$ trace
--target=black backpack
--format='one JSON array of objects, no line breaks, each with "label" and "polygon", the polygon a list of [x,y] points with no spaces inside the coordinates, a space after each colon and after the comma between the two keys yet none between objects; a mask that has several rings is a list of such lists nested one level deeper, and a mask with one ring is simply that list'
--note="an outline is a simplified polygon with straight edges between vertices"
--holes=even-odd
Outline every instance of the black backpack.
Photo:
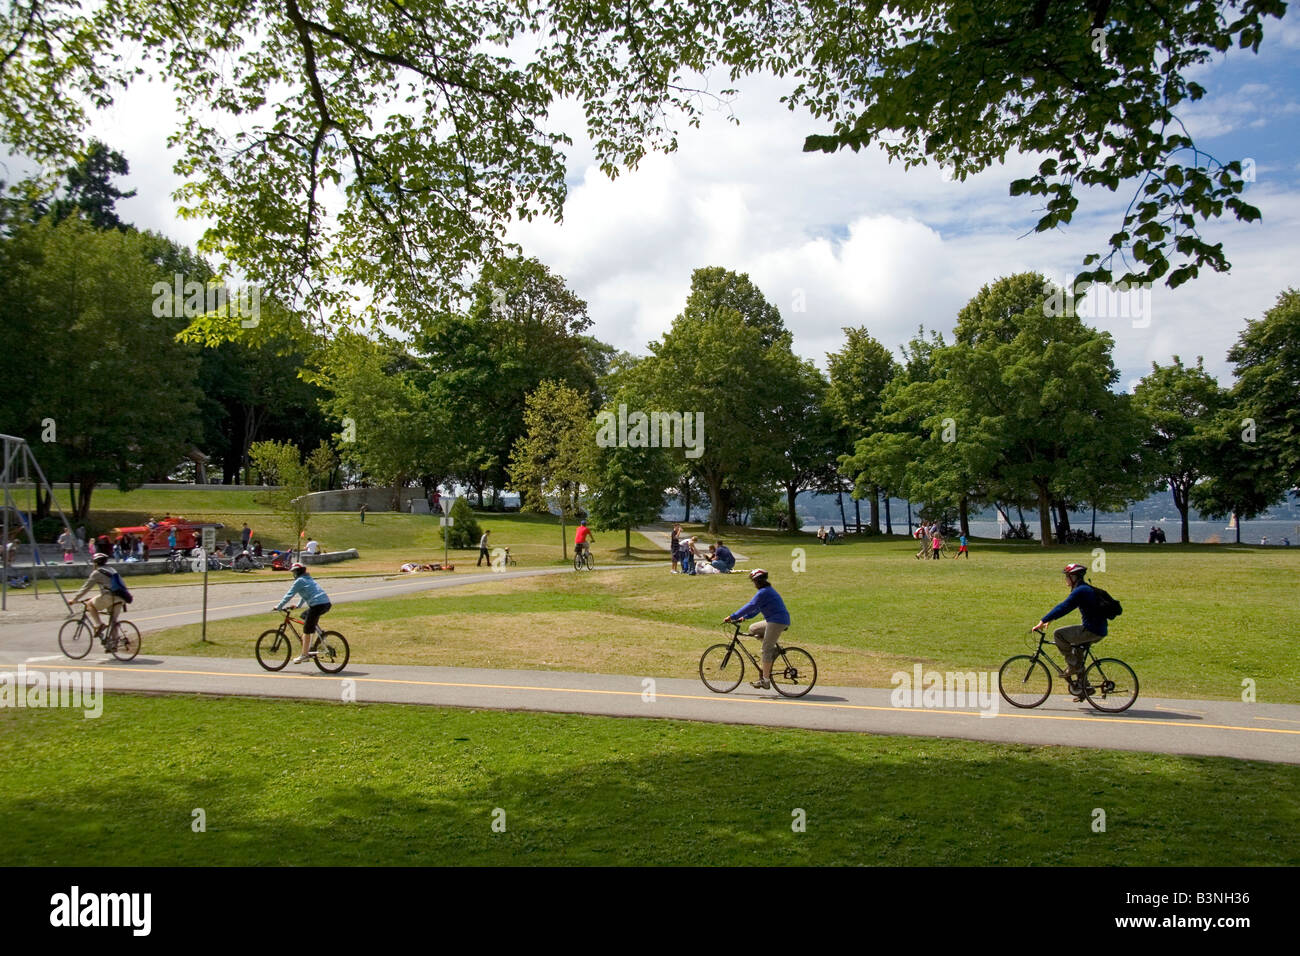
[{"label": "black backpack", "polygon": [[1093,589],[1097,597],[1096,610],[1106,619],[1111,621],[1122,614],[1122,605],[1105,590],[1094,585],[1090,585]]}]

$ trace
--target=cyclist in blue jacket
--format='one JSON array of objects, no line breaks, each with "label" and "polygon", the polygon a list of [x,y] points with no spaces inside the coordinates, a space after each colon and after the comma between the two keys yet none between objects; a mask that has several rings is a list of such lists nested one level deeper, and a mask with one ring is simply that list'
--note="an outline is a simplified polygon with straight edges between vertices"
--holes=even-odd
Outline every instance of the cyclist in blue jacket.
[{"label": "cyclist in blue jacket", "polygon": [[792,625],[790,615],[781,597],[769,583],[767,570],[755,569],[748,575],[758,591],[749,602],[725,619],[726,623],[747,620],[762,612],[765,622],[751,624],[748,634],[762,639],[762,663],[760,679],[751,683],[756,689],[769,689],[771,673],[780,634]]},{"label": "cyclist in blue jacket", "polygon": [[1044,615],[1032,630],[1042,632],[1048,623],[1069,613],[1076,608],[1080,611],[1082,624],[1058,628],[1053,633],[1054,642],[1066,659],[1069,686],[1077,701],[1085,700],[1081,671],[1086,647],[1103,639],[1108,633],[1107,619],[1101,612],[1099,604],[1100,600],[1095,589],[1084,581],[1086,569],[1082,564],[1072,563],[1065,567],[1063,572],[1071,589],[1067,598]]},{"label": "cyclist in blue jacket", "polygon": [[295,580],[280,602],[276,605],[275,610],[279,611],[284,610],[289,602],[296,596],[307,605],[307,611],[304,617],[304,630],[302,638],[302,654],[292,663],[304,663],[316,654],[309,650],[309,639],[314,633],[319,619],[331,609],[332,605],[325,591],[307,572],[306,567],[300,563],[294,563],[291,567]]}]

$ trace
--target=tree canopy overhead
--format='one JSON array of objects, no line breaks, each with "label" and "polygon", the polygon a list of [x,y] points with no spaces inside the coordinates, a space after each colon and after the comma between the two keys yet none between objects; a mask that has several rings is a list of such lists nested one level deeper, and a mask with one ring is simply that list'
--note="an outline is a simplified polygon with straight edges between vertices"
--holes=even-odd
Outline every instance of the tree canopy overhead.
[{"label": "tree canopy overhead", "polygon": [[455,298],[472,267],[495,257],[511,220],[560,215],[565,194],[565,134],[548,127],[548,110],[562,97],[581,104],[598,163],[611,175],[638,162],[648,149],[674,149],[676,124],[700,121],[711,71],[739,76],[766,70],[797,81],[786,101],[829,128],[808,136],[806,150],[878,147],[906,165],[939,162],[963,178],[1019,152],[1044,158],[1036,174],[1012,183],[1012,193],[1044,197],[1040,231],[1069,223],[1084,187],[1135,191],[1133,202],[1106,249],[1091,254],[1086,278],[1185,281],[1202,268],[1227,269],[1225,252],[1198,233],[1203,222],[1227,214],[1251,221],[1260,213],[1242,200],[1242,168],[1200,153],[1179,120],[1179,109],[1206,94],[1191,73],[1232,46],[1258,51],[1267,21],[1286,12],[1282,0],[1052,0],[875,0],[847,6],[835,0],[462,0],[283,0],[172,0],[13,0],[0,19],[0,139],[52,169],[80,157],[88,110],[110,104],[117,89],[146,74],[172,84],[184,117],[170,139],[180,150],[182,214],[213,220],[200,251],[218,254],[292,307],[335,311],[356,305],[349,293],[363,288],[371,318],[399,323]]}]

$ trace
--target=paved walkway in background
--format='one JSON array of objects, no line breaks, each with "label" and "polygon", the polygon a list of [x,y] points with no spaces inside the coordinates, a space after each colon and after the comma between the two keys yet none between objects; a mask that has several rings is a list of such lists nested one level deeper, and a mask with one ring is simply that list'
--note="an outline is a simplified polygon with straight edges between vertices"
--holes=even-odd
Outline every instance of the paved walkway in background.
[{"label": "paved walkway in background", "polygon": [[[902,734],[1036,745],[1065,745],[1121,750],[1234,757],[1300,765],[1300,705],[1141,698],[1128,713],[1105,715],[1065,697],[1054,697],[1036,710],[1016,710],[997,697],[987,717],[975,706],[922,709],[893,706],[890,688],[844,688],[820,682],[807,697],[792,701],[742,684],[732,695],[713,695],[700,681],[646,676],[351,663],[341,675],[324,675],[310,665],[291,665],[279,674],[262,671],[251,654],[235,659],[150,655],[148,632],[199,621],[200,585],[141,589],[130,616],[146,635],[141,656],[125,664],[97,652],[78,662],[60,655],[55,637],[64,609],[53,593],[28,612],[46,619],[15,620],[11,612],[0,619],[0,668],[11,671],[20,664],[32,671],[92,670],[103,674],[105,689],[116,690],[344,700],[690,720],[882,734]],[[477,576],[353,578],[329,582],[330,596],[338,603],[450,588],[500,578],[579,573],[566,568],[546,568]],[[281,580],[209,588],[209,620],[264,614],[283,595],[287,583]],[[595,576],[649,568],[663,573],[661,564],[598,567]],[[364,656],[364,634],[350,634],[354,656]],[[709,642],[702,631],[701,649]]]}]

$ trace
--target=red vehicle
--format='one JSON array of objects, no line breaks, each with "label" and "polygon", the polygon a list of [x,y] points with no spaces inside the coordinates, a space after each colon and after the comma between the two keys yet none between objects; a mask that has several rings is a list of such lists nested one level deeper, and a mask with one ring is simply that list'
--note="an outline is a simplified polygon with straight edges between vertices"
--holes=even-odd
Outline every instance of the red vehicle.
[{"label": "red vehicle", "polygon": [[151,522],[147,525],[115,528],[111,531],[115,541],[118,535],[126,533],[143,538],[150,552],[161,552],[165,555],[169,549],[169,536],[173,529],[176,534],[176,549],[187,550],[201,546],[201,529],[205,527],[224,528],[224,524],[213,522],[192,522],[180,517],[168,516]]}]

